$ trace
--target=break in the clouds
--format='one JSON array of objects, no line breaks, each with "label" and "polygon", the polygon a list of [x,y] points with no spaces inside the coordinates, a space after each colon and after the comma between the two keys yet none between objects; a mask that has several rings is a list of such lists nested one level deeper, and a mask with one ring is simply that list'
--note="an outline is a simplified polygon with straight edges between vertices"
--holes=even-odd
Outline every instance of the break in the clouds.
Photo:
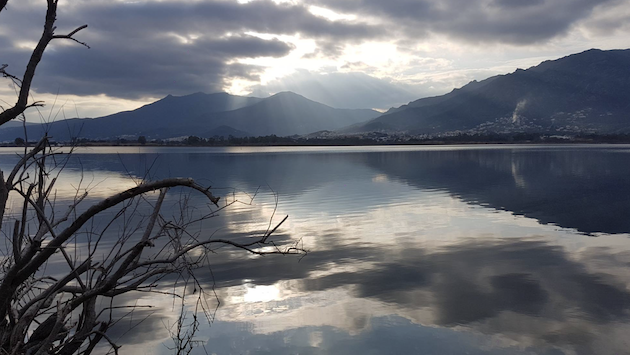
[{"label": "break in the clouds", "polygon": [[[60,2],[57,33],[63,33],[85,23],[90,26],[77,36],[90,45],[88,49],[69,41],[55,41],[46,52],[32,87],[39,98],[49,94],[95,98],[89,107],[107,107],[112,102],[109,113],[120,110],[118,103],[145,102],[168,94],[181,95],[197,92],[228,91],[235,94],[272,94],[279,91],[290,90],[333,106],[386,108],[428,95],[441,94],[470,81],[505,72],[593,47],[607,49],[626,46],[630,0],[344,0],[270,0],[124,1],[82,0]],[[8,63],[10,72],[21,73],[40,34],[45,12],[45,0],[9,0],[7,9],[0,14],[0,63]],[[7,82],[0,87],[0,99],[10,103],[12,94]]]},{"label": "break in the clouds", "polygon": [[376,78],[360,72],[320,74],[315,74],[305,70],[300,70],[295,73],[270,82],[265,85],[258,85],[252,88],[254,96],[265,97],[277,92],[288,91],[298,92],[309,99],[334,107],[354,109],[363,108],[383,108],[402,105],[417,98],[417,92],[400,84],[394,84],[387,80]]},{"label": "break in the clouds", "polygon": [[[91,45],[90,49],[58,42],[47,52],[34,85],[36,91],[84,95],[105,94],[109,96],[128,98],[182,94],[198,91],[212,92],[221,90],[228,78],[237,77],[255,81],[261,69],[255,65],[245,66],[233,63],[241,58],[284,57],[295,47],[291,44],[274,38],[264,39],[246,34],[252,32],[291,34],[299,32],[318,38],[368,38],[374,36],[367,27],[328,24],[326,20],[315,17],[302,6],[279,5],[272,2],[262,1],[244,5],[227,1],[191,3],[171,1],[130,3],[118,2],[81,2],[60,7],[59,16],[60,31],[77,24],[88,23],[90,27],[78,36]],[[28,43],[36,41],[43,11],[41,6],[11,6],[3,17],[1,41],[11,42],[2,53],[3,62],[23,64],[26,60],[30,49]]]}]

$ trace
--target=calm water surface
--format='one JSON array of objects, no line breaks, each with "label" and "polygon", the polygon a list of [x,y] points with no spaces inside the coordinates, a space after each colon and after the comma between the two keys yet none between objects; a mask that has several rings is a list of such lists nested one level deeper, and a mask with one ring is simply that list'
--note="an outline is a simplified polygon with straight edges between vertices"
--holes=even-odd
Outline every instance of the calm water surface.
[{"label": "calm water surface", "polygon": [[[630,146],[562,146],[510,146],[298,148],[82,148],[73,158],[58,192],[59,199],[71,197],[83,174],[83,186],[89,186],[93,200],[133,185],[133,179],[147,175],[153,178],[189,176],[214,187],[217,194],[247,202],[258,191],[252,205],[237,204],[203,226],[202,232],[227,237],[247,235],[266,229],[272,217],[275,224],[287,215],[291,216],[274,237],[279,241],[300,240],[310,253],[298,262],[298,257],[255,257],[227,250],[212,257],[212,272],[201,270],[200,280],[216,287],[221,304],[213,324],[202,326],[198,339],[204,341],[209,354],[623,354],[630,350]],[[128,354],[170,353],[165,325],[174,319],[172,300],[146,295],[137,301],[158,305],[159,309],[129,332],[113,329]],[[0,150],[0,167],[4,170],[17,160],[14,149]]]}]

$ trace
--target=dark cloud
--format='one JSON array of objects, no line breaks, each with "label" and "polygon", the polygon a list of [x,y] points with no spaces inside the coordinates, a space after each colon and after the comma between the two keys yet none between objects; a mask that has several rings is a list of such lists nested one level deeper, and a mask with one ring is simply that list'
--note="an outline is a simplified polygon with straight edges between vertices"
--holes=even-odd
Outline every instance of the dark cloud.
[{"label": "dark cloud", "polygon": [[[38,92],[58,92],[62,94],[90,95],[103,94],[114,97],[135,98],[146,96],[164,96],[168,94],[186,94],[198,91],[216,92],[222,90],[224,77],[236,77],[255,78],[257,66],[246,69],[244,65],[227,65],[228,60],[241,57],[271,56],[276,57],[285,55],[293,48],[289,44],[276,40],[266,40],[244,36],[224,39],[203,39],[190,44],[180,44],[176,38],[165,38],[160,41],[139,42],[124,46],[119,45],[121,41],[111,40],[91,42],[92,48],[88,49],[77,46],[56,46],[47,52],[38,70],[33,86]],[[10,63],[23,63],[25,55],[23,51],[4,52],[3,59]],[[22,70],[18,65],[12,65],[11,69]]]},{"label": "dark cloud", "polygon": [[563,34],[579,21],[587,18],[596,7],[614,0],[561,0],[547,1],[543,0],[529,1],[503,0],[419,0],[394,0],[385,2],[377,0],[354,0],[350,1],[318,0],[322,6],[345,12],[377,16],[385,20],[387,24],[399,30],[401,35],[409,37],[420,36],[430,33],[446,34],[452,37],[472,42],[494,42],[514,44],[528,44],[542,42]]},{"label": "dark cloud", "polygon": [[279,57],[288,54],[293,46],[277,40],[264,40],[249,36],[240,36],[216,39],[199,39],[188,44],[182,43],[178,39],[165,36],[158,41],[142,41],[119,47],[119,40],[107,40],[91,43],[93,47],[89,49],[76,46],[70,47],[56,47],[47,53],[40,67],[40,73],[34,82],[35,89],[39,92],[56,92],[81,95],[106,94],[110,96],[129,98],[173,94],[186,94],[198,91],[214,92],[221,91],[224,77],[236,77],[255,78],[257,66],[246,69],[244,65],[232,66],[226,63],[231,59],[264,56]]},{"label": "dark cloud", "polygon": [[112,4],[108,2],[82,7],[74,11],[71,7],[69,15],[75,18],[84,18],[95,28],[100,31],[118,33],[127,33],[132,36],[140,35],[145,36],[162,32],[187,33],[222,34],[227,32],[240,33],[248,31],[277,34],[301,34],[307,37],[347,39],[372,39],[384,30],[359,23],[334,22],[312,15],[304,5],[279,4],[265,0],[242,4],[232,1],[181,2],[175,1],[128,3]]},{"label": "dark cloud", "polygon": [[541,5],[542,4],[544,4],[545,0],[531,0],[527,1],[517,0],[495,0],[492,5],[497,6],[504,8],[522,8]]},{"label": "dark cloud", "polygon": [[305,55],[304,58],[319,58],[317,57],[326,58],[330,58],[337,59],[342,55],[345,48],[345,43],[334,39],[327,40],[318,40],[316,49],[311,53]]},{"label": "dark cloud", "polygon": [[[210,92],[222,90],[230,78],[258,79],[263,67],[233,63],[239,58],[280,57],[289,53],[294,47],[277,39],[265,40],[245,35],[250,32],[278,35],[296,35],[316,41],[317,47],[311,57],[338,58],[347,46],[365,41],[389,39],[412,42],[434,33],[471,42],[496,42],[514,44],[528,44],[547,41],[565,33],[575,24],[589,17],[598,5],[616,3],[621,0],[537,0],[527,1],[505,0],[391,0],[353,0],[343,1],[323,0],[277,4],[269,0],[252,1],[244,5],[234,1],[169,1],[114,2],[110,1],[77,1],[60,6],[58,18],[59,32],[66,32],[86,22],[90,27],[78,35],[93,47],[90,51],[70,43],[57,44],[46,53],[33,88],[39,92],[85,95],[98,94],[124,98],[152,97],[201,91]],[[0,26],[0,41],[4,42],[0,60],[21,72],[28,58],[29,48],[39,37],[45,10],[42,2],[10,0],[8,10],[3,11]],[[342,12],[375,18],[381,21],[379,25],[358,21],[330,21],[309,12],[309,5],[316,5]],[[398,88],[389,91],[398,98],[367,106],[389,106],[417,98],[420,93],[410,98]],[[618,28],[623,21],[621,17],[614,21],[598,20],[591,26],[600,32]],[[325,89],[339,85],[338,77],[329,75],[320,83]],[[356,95],[374,96],[374,85],[357,91]],[[313,80],[304,84],[308,92],[316,92]],[[335,106],[359,107],[358,102],[342,105],[328,101]],[[358,81],[351,77],[349,87]],[[325,96],[320,92],[314,98]]]},{"label": "dark cloud", "polygon": [[[227,79],[237,77],[256,81],[263,67],[233,63],[238,58],[282,57],[294,49],[293,45],[276,39],[267,40],[245,34],[251,32],[293,35],[298,34],[323,41],[357,41],[377,37],[382,31],[363,24],[329,21],[311,14],[305,6],[298,5],[276,4],[271,1],[257,1],[247,4],[225,1],[193,2],[166,1],[129,3],[115,2],[83,2],[59,7],[59,34],[85,22],[91,26],[77,36],[91,45],[90,50],[69,42],[65,43],[56,42],[46,53],[32,88],[40,92],[83,95],[104,94],[114,97],[131,98],[162,96],[169,94],[186,94],[199,91],[212,92],[221,91]],[[38,38],[45,8],[33,5],[11,7],[10,17],[3,12],[3,29],[0,41],[11,43],[3,47],[1,62],[7,63],[21,71],[29,56],[28,42],[34,43]]]}]

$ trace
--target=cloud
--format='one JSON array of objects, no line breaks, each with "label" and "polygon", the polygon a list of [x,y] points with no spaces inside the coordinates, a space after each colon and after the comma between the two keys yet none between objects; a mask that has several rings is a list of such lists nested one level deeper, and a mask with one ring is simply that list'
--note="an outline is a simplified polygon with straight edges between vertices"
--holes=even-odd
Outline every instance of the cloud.
[{"label": "cloud", "polygon": [[143,41],[120,47],[116,40],[101,41],[88,50],[81,47],[69,47],[49,52],[40,69],[44,74],[36,78],[35,87],[38,92],[49,92],[58,90],[62,93],[91,95],[104,93],[109,96],[129,98],[148,96],[164,96],[168,94],[186,94],[198,91],[212,92],[221,91],[224,78],[235,76],[256,79],[258,67],[252,66],[246,69],[241,65],[232,65],[227,62],[238,57],[272,56],[277,57],[285,55],[292,49],[292,45],[276,40],[264,40],[249,36],[235,36],[227,38],[201,38],[190,43],[181,43],[178,38],[165,36],[155,41]]},{"label": "cloud", "polygon": [[321,6],[345,12],[374,16],[384,21],[384,26],[394,26],[402,36],[412,37],[425,36],[429,33],[440,34],[468,42],[492,42],[522,45],[543,42],[564,34],[575,24],[585,19],[600,5],[611,2],[615,0],[544,0],[527,1],[507,0],[424,0],[417,1],[407,0],[394,0],[385,2],[377,0],[354,0],[350,1],[318,0]]},{"label": "cloud", "polygon": [[[170,33],[160,33],[150,40],[137,40],[123,35],[111,37],[88,32],[93,29],[89,28],[77,36],[91,45],[90,49],[71,42],[56,41],[49,46],[38,68],[32,87],[36,93],[35,97],[50,104],[57,101],[56,94],[61,95],[59,102],[70,101],[68,115],[75,116],[74,102],[81,102],[77,109],[83,117],[95,117],[114,111],[137,108],[141,98],[158,98],[170,94],[183,95],[201,91],[210,92],[222,91],[226,80],[237,78],[257,81],[264,68],[259,66],[234,63],[235,58],[281,57],[293,50],[294,45],[274,38],[266,40],[246,34],[220,37],[202,37],[186,39]],[[27,41],[16,34],[0,33],[0,63],[9,63],[8,72],[20,75],[33,49],[23,46]],[[9,81],[3,81],[0,99],[3,105],[15,102],[14,90],[8,87]],[[90,98],[88,102],[76,99],[81,96]],[[95,111],[90,107],[98,107]]]},{"label": "cloud", "polygon": [[[157,97],[169,94],[186,94],[199,91],[212,92],[221,91],[230,78],[240,78],[256,81],[264,68],[260,66],[239,64],[238,59],[267,57],[276,58],[286,56],[295,48],[293,44],[277,39],[278,35],[299,35],[326,41],[358,41],[379,36],[382,31],[362,23],[343,21],[330,21],[312,14],[302,5],[280,4],[270,1],[257,1],[246,4],[228,1],[184,2],[173,1],[155,2],[92,2],[84,1],[60,6],[58,17],[59,34],[87,22],[90,27],[76,36],[91,45],[89,50],[74,43],[57,41],[48,49],[39,68],[32,88],[40,93],[54,93],[82,95],[104,94],[111,97],[128,98]],[[0,61],[8,63],[19,72],[26,63],[32,46],[38,39],[45,9],[41,6],[17,3],[2,14],[4,23],[0,27],[0,42],[5,43]],[[270,33],[274,38],[269,39],[255,37],[247,33]]]},{"label": "cloud", "polygon": [[598,8],[593,14],[585,23],[583,27],[591,34],[601,36],[610,36],[622,31],[626,32],[630,30],[630,1],[626,0],[616,0]]},{"label": "cloud", "polygon": [[[611,275],[591,274],[582,263],[574,261],[560,248],[541,241],[506,241],[497,242],[479,241],[454,245],[441,251],[409,250],[401,254],[380,256],[381,261],[372,268],[356,272],[340,272],[317,278],[302,279],[303,291],[308,292],[322,291],[342,287],[352,287],[355,298],[371,298],[396,306],[400,314],[412,317],[415,310],[431,309],[432,317],[415,321],[446,327],[468,326],[487,334],[500,334],[517,339],[524,345],[529,337],[530,344],[558,346],[564,348],[574,347],[587,353],[597,348],[593,334],[600,328],[624,319],[630,309],[630,293],[614,281]],[[571,317],[574,323],[561,325],[557,322]],[[583,340],[578,343],[570,340],[577,336]],[[394,264],[388,260],[398,260]]]},{"label": "cloud", "polygon": [[[46,53],[32,88],[39,94],[57,93],[84,96],[100,95],[133,100],[158,98],[170,94],[181,95],[199,91],[212,92],[227,90],[243,94],[242,89],[260,80],[278,79],[255,89],[261,93],[278,91],[298,87],[304,95],[334,106],[386,108],[428,95],[442,94],[473,79],[470,71],[495,65],[492,61],[506,60],[502,48],[513,48],[507,60],[519,57],[531,57],[532,49],[541,50],[540,44],[548,44],[559,38],[574,41],[569,48],[543,50],[545,59],[596,46],[601,42],[585,44],[582,32],[596,37],[628,32],[628,0],[412,0],[317,0],[287,1],[255,0],[244,4],[231,0],[178,1],[125,1],[79,0],[61,2],[58,17],[59,34],[86,23],[91,27],[77,35],[93,47],[88,50],[68,41],[56,41]],[[12,73],[22,73],[32,49],[40,35],[46,2],[31,0],[10,0],[8,9],[0,14],[0,63],[8,63]],[[434,67],[416,60],[449,60],[449,67]],[[384,44],[371,52],[360,52],[362,44]],[[367,67],[344,67],[344,63],[369,62]],[[303,71],[285,78],[280,77],[301,68],[312,72],[306,75]],[[381,79],[359,78],[354,71]],[[444,77],[462,74],[467,78],[454,80]],[[488,55],[487,44],[496,44],[495,51]],[[604,46],[611,47],[623,41],[618,41]],[[349,88],[345,92],[336,87]]]},{"label": "cloud", "polygon": [[301,70],[295,73],[270,82],[265,85],[257,85],[251,88],[253,96],[264,96],[283,91],[292,91],[302,95],[312,100],[320,102],[336,108],[373,108],[386,109],[394,105],[400,105],[417,98],[418,93],[384,79],[376,78],[360,72],[316,74],[305,70]]}]

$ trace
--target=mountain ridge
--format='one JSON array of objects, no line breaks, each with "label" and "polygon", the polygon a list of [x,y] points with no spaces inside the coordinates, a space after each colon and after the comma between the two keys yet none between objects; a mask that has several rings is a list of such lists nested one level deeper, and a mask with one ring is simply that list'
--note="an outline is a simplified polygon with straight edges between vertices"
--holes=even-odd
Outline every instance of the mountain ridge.
[{"label": "mountain ridge", "polygon": [[[210,137],[222,133],[232,132],[235,136],[252,135],[286,135],[303,134],[326,129],[333,130],[377,117],[380,113],[370,110],[337,109],[315,102],[295,93],[283,92],[267,98],[244,97],[223,93],[210,94],[198,93],[181,96],[168,95],[161,99],[131,111],[124,111],[97,118],[74,118],[46,124],[34,124],[27,127],[29,140],[39,139],[45,131],[57,141],[68,141],[77,138],[112,140],[118,138],[145,136],[150,139],[165,139],[193,135],[206,135]],[[0,128],[0,141],[12,141],[17,137],[24,137],[23,127],[13,127]]]},{"label": "mountain ridge", "polygon": [[[444,95],[422,98],[383,113],[367,109],[338,109],[316,102],[296,93],[285,91],[266,98],[236,96],[224,92],[209,94],[199,92],[182,96],[170,95],[134,110],[121,112],[97,118],[75,118],[44,124],[30,124],[25,128],[30,141],[42,136],[45,131],[57,141],[68,141],[75,138],[100,139],[108,140],[144,136],[150,139],[166,139],[194,135],[206,138],[217,135],[252,136],[275,135],[281,136],[304,135],[333,131],[337,134],[361,134],[374,132],[418,136],[432,136],[459,134],[509,134],[518,133],[573,134],[589,133],[602,134],[630,133],[630,50],[607,50],[592,49],[557,59],[543,61],[538,65],[478,81],[473,81]],[[0,141],[10,141],[25,135],[22,125],[12,124],[0,128]]]},{"label": "mountain ridge", "polygon": [[427,135],[457,133],[507,133],[528,132],[551,133],[630,133],[630,118],[627,113],[630,101],[630,50],[614,50],[606,51],[592,49],[554,60],[548,60],[525,70],[519,69],[512,73],[494,76],[481,81],[474,81],[445,95],[420,99],[398,108],[391,109],[381,116],[364,124],[343,129],[341,133],[356,133],[377,131]]},{"label": "mountain ridge", "polygon": [[278,93],[252,105],[235,110],[206,115],[204,118],[213,120],[219,124],[259,135],[269,135],[274,134],[280,136],[301,135],[323,130],[334,130],[342,128],[348,125],[366,121],[365,116],[373,118],[380,115],[377,111],[365,109],[337,109],[308,99],[301,95],[288,91]]}]

